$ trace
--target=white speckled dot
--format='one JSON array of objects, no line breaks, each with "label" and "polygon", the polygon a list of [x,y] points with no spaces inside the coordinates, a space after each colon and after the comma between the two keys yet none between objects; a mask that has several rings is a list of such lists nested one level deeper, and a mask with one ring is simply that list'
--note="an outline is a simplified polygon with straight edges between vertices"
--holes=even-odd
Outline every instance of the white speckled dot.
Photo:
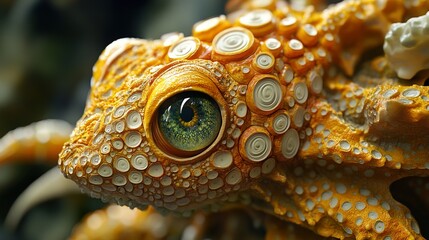
[{"label": "white speckled dot", "polygon": [[247,113],[247,106],[245,102],[240,101],[240,102],[237,103],[236,108],[236,115],[241,118],[245,117]]},{"label": "white speckled dot", "polygon": [[128,174],[128,178],[131,183],[135,184],[139,184],[143,181],[143,177],[141,173],[137,171],[132,171]]},{"label": "white speckled dot", "polygon": [[378,160],[381,159],[382,155],[379,151],[375,150],[373,150],[372,149],[371,154],[373,158]]},{"label": "white speckled dot", "polygon": [[335,187],[337,192],[340,194],[342,194],[346,193],[347,189],[345,185],[342,183],[337,183]]},{"label": "white speckled dot", "polygon": [[139,170],[143,170],[147,168],[148,166],[148,162],[147,158],[143,155],[139,154],[135,155],[134,155],[131,160],[131,164],[135,169]]},{"label": "white speckled dot", "polygon": [[231,135],[234,139],[238,139],[239,138],[241,134],[241,130],[239,128],[235,128],[232,133]]},{"label": "white speckled dot", "polygon": [[408,89],[402,92],[402,95],[405,97],[411,97],[409,98],[418,97],[420,95],[420,91],[417,89],[411,88],[409,89]]},{"label": "white speckled dot", "polygon": [[312,185],[311,187],[310,185],[309,191],[312,193],[317,192],[318,189],[317,186]]},{"label": "white speckled dot", "polygon": [[342,209],[346,211],[350,210],[352,206],[353,205],[349,202],[347,201],[342,204]]},{"label": "white speckled dot", "polygon": [[113,115],[113,117],[118,118],[122,116],[123,116],[124,112],[125,114],[126,106],[119,106],[115,111]]},{"label": "white speckled dot", "polygon": [[249,176],[252,178],[256,178],[260,176],[261,174],[261,168],[259,167],[255,167],[251,169],[249,173]]},{"label": "white speckled dot", "polygon": [[373,220],[374,220],[378,218],[378,214],[376,212],[372,211],[371,210],[368,214],[368,217]]},{"label": "white speckled dot", "polygon": [[215,190],[221,188],[224,184],[223,180],[221,180],[223,179],[219,177],[209,181],[209,188],[213,190]]},{"label": "white speckled dot", "polygon": [[236,54],[241,53],[245,51],[250,48],[250,46],[253,41],[253,36],[249,34],[247,30],[237,28],[233,30],[228,29],[218,34],[215,38],[213,42],[215,52],[221,54]]},{"label": "white speckled dot", "polygon": [[183,169],[180,174],[180,176],[184,179],[189,178],[191,175],[191,171],[190,173],[189,169]]},{"label": "white speckled dot", "polygon": [[374,226],[375,230],[377,233],[381,233],[384,232],[385,226],[384,222],[380,221],[379,219],[378,221],[376,221]]},{"label": "white speckled dot", "polygon": [[272,148],[272,142],[270,138],[267,134],[260,132],[255,132],[248,137],[245,143],[245,152],[248,159],[254,162],[259,162],[264,160],[270,155]]},{"label": "white speckled dot", "polygon": [[298,133],[295,129],[288,129],[284,135],[283,135],[281,143],[281,148],[282,154],[285,158],[290,159],[294,157],[297,153],[299,149],[300,143],[300,141]]},{"label": "white speckled dot", "polygon": [[363,221],[362,217],[358,217],[355,222],[355,223],[357,226],[361,226],[363,222]]},{"label": "white speckled dot", "polygon": [[290,26],[296,23],[297,21],[297,19],[293,16],[288,16],[284,18],[283,18],[280,22],[281,25],[286,26]]},{"label": "white speckled dot", "polygon": [[175,190],[173,186],[166,186],[162,191],[163,195],[168,196],[170,196],[174,194]]},{"label": "white speckled dot", "polygon": [[386,90],[383,94],[383,97],[387,99],[391,98],[393,96],[397,93],[397,90],[395,89],[388,89],[390,90]]},{"label": "white speckled dot", "polygon": [[213,162],[212,162],[215,167],[223,169],[228,167],[232,165],[233,159],[232,155],[230,151],[218,151],[214,153],[212,159]]},{"label": "white speckled dot", "polygon": [[294,91],[293,89],[295,99],[298,103],[302,104],[306,102],[308,97],[308,89],[305,83],[303,82],[298,82],[294,87]]},{"label": "white speckled dot", "polygon": [[123,147],[124,146],[122,140],[118,139],[117,139],[113,141],[112,144],[113,147],[118,150],[121,150]]},{"label": "white speckled dot", "polygon": [[303,213],[301,213],[303,212],[299,210],[297,211],[298,217],[303,223],[305,221],[305,217]]},{"label": "white speckled dot", "polygon": [[132,129],[136,129],[140,127],[142,124],[142,119],[140,113],[134,110],[128,113],[126,119],[126,123],[128,127],[128,128]]},{"label": "white speckled dot", "polygon": [[293,122],[295,125],[295,126],[299,128],[303,126],[304,122],[305,109],[302,107],[298,107],[296,111],[293,116]]},{"label": "white speckled dot", "polygon": [[274,58],[269,54],[265,53],[261,53],[256,56],[255,62],[258,68],[259,67],[261,69],[269,69],[273,66],[274,62]]},{"label": "white speckled dot", "polygon": [[183,39],[171,46],[168,52],[168,57],[172,59],[180,59],[187,58],[191,56],[196,52],[198,48],[199,42],[200,41],[195,38],[191,37],[188,37]]},{"label": "white speckled dot", "polygon": [[218,172],[213,170],[209,171],[207,174],[207,178],[211,180],[216,178],[218,176]]},{"label": "white speckled dot", "polygon": [[290,125],[290,120],[288,115],[282,113],[282,114],[277,115],[273,120],[272,126],[275,133],[280,134],[285,133],[288,129]]},{"label": "white speckled dot", "polygon": [[155,163],[151,165],[148,169],[148,174],[153,177],[159,177],[163,175],[164,174],[164,170],[161,164],[159,163]]},{"label": "white speckled dot", "polygon": [[342,140],[338,143],[340,144],[340,148],[345,151],[349,151],[351,147],[350,143],[346,140]]},{"label": "white speckled dot", "polygon": [[291,49],[297,51],[304,49],[304,46],[303,45],[299,40],[295,39],[291,39],[288,44]]},{"label": "white speckled dot", "polygon": [[130,103],[132,103],[139,100],[141,97],[141,92],[136,92],[134,93],[129,97],[127,101]]},{"label": "white speckled dot", "polygon": [[310,199],[309,198],[306,202],[306,206],[309,211],[313,210],[315,206],[315,203]]},{"label": "white speckled dot", "polygon": [[240,170],[236,168],[235,168],[229,172],[226,177],[225,180],[228,184],[233,185],[240,183],[242,179],[242,175]]},{"label": "white speckled dot", "polygon": [[273,50],[272,51],[277,49],[281,47],[281,42],[274,38],[270,38],[265,41],[265,44],[269,50]]},{"label": "white speckled dot", "polygon": [[303,194],[304,191],[302,187],[301,186],[297,186],[295,189],[295,192],[299,195]]},{"label": "white speckled dot", "polygon": [[268,158],[267,160],[263,162],[261,170],[263,174],[268,174],[272,172],[276,164],[276,160],[273,158]]},{"label": "white speckled dot", "polygon": [[283,77],[286,83],[290,83],[294,78],[294,72],[290,65],[285,64],[285,66],[283,72]]},{"label": "white speckled dot", "polygon": [[313,25],[309,24],[305,24],[303,27],[304,31],[310,36],[314,36],[313,37],[317,35],[317,30]]},{"label": "white speckled dot", "polygon": [[108,154],[110,151],[110,145],[108,143],[104,143],[100,148],[100,152],[103,154]]},{"label": "white speckled dot", "polygon": [[350,235],[354,233],[353,232],[350,228],[346,227],[345,226],[344,230],[346,233]]},{"label": "white speckled dot", "polygon": [[126,172],[130,169],[130,165],[127,159],[123,157],[119,157],[114,160],[113,165],[118,171],[122,172]]},{"label": "white speckled dot", "polygon": [[134,148],[139,146],[142,140],[142,139],[141,135],[137,132],[135,131],[131,131],[126,134],[124,140],[126,145],[131,148]]},{"label": "white speckled dot", "polygon": [[362,196],[369,196],[370,195],[370,191],[367,189],[363,188],[359,190],[359,191]]},{"label": "white speckled dot", "polygon": [[391,210],[390,209],[390,204],[386,202],[383,202],[381,205],[383,209],[385,209],[387,211]]},{"label": "white speckled dot", "polygon": [[125,128],[125,124],[124,121],[118,121],[115,125],[115,129],[118,133],[122,133],[123,132]]},{"label": "white speckled dot", "polygon": [[321,198],[323,200],[329,200],[332,196],[333,195],[332,191],[328,191],[330,190],[323,192]]},{"label": "white speckled dot", "polygon": [[117,186],[124,186],[127,182],[126,178],[122,175],[114,175],[112,179],[112,183]]},{"label": "white speckled dot", "polygon": [[335,208],[336,207],[338,203],[338,199],[334,197],[334,198],[331,199],[329,203],[330,208]]},{"label": "white speckled dot", "polygon": [[218,26],[222,18],[224,19],[224,16],[219,16],[221,17],[216,17],[212,18],[199,22],[194,25],[194,30],[197,32],[205,32],[215,28],[217,26]]},{"label": "white speckled dot", "polygon": [[378,204],[378,199],[373,197],[369,197],[367,200],[368,204],[372,206],[377,206]]},{"label": "white speckled dot", "polygon": [[185,198],[178,199],[176,202],[177,205],[180,206],[184,206],[189,204],[190,203],[190,199],[185,197]]},{"label": "white speckled dot", "polygon": [[97,154],[95,154],[91,156],[90,160],[91,164],[95,165],[95,166],[100,164],[101,160],[100,156]]},{"label": "white speckled dot", "polygon": [[110,177],[113,173],[113,171],[111,167],[107,164],[103,164],[99,167],[98,171],[99,175],[103,177]]},{"label": "white speckled dot", "polygon": [[252,11],[251,11],[242,16],[239,20],[242,25],[249,27],[257,27],[265,25],[272,21],[273,17],[272,13],[269,11],[265,9],[257,9]]},{"label": "white speckled dot", "polygon": [[361,210],[365,209],[366,205],[365,203],[361,202],[357,202],[355,206],[357,210],[361,211]]},{"label": "white speckled dot", "polygon": [[208,178],[205,176],[200,176],[198,180],[198,183],[201,184],[206,184],[208,182]]},{"label": "white speckled dot", "polygon": [[253,92],[253,100],[255,105],[259,110],[264,111],[271,111],[277,108],[282,101],[283,100],[283,96],[280,85],[277,80],[268,77],[260,80],[256,83]]},{"label": "white speckled dot", "polygon": [[337,213],[336,216],[338,222],[341,223],[344,221],[343,215],[341,213]]},{"label": "white speckled dot", "polygon": [[88,180],[89,180],[90,183],[96,185],[100,185],[104,182],[103,181],[102,177],[101,177],[97,175],[91,175]]}]

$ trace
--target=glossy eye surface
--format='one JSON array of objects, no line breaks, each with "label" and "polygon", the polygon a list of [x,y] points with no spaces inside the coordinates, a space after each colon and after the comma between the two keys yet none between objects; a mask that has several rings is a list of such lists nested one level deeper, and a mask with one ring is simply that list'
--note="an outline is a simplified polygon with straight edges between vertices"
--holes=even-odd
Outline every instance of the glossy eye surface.
[{"label": "glossy eye surface", "polygon": [[191,91],[178,94],[169,99],[162,104],[158,111],[158,130],[163,139],[162,140],[172,147],[169,148],[180,156],[182,152],[194,153],[202,150],[209,146],[214,141],[218,135],[222,122],[220,110],[218,105],[212,98],[205,94],[200,92]]}]

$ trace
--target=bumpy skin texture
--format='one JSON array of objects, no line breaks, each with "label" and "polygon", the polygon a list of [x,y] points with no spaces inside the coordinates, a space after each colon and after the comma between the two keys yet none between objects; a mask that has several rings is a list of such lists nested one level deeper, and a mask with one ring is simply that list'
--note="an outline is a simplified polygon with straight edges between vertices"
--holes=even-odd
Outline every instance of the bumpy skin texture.
[{"label": "bumpy skin texture", "polygon": [[141,211],[137,209],[131,209],[125,206],[111,205],[106,208],[89,214],[85,217],[83,221],[75,227],[70,238],[72,240],[99,239],[108,240],[125,239],[129,240],[134,239],[156,240],[169,239],[247,239],[251,240],[270,239],[284,239],[286,235],[288,240],[313,239],[313,240],[326,239],[304,229],[271,216],[260,213],[249,211],[245,209],[235,209],[214,213],[200,211],[189,218],[183,218],[171,215],[162,215],[150,207],[146,211]]},{"label": "bumpy skin texture", "polygon": [[[273,2],[254,10],[250,1],[245,4],[247,10],[198,23],[194,26],[192,37],[183,38],[181,34],[171,34],[159,40],[121,39],[109,45],[100,57],[93,70],[92,88],[84,114],[60,155],[59,165],[65,176],[77,182],[84,191],[96,198],[143,209],[150,205],[163,212],[173,212],[188,216],[200,209],[214,210],[236,206],[245,206],[305,227],[322,236],[339,238],[422,239],[417,223],[408,209],[393,199],[388,187],[393,181],[410,176],[427,176],[429,167],[427,156],[429,111],[427,86],[403,84],[389,68],[384,57],[363,59],[359,69],[355,67],[364,52],[374,48],[380,49],[391,22],[404,21],[429,9],[429,3],[416,1],[411,5],[397,1],[377,1],[363,0],[342,2],[319,13],[307,8],[301,12],[292,10],[285,2]],[[172,146],[165,137],[158,121],[162,115],[161,106],[182,92],[199,92],[208,95],[219,107],[221,125],[211,143],[196,150],[186,151]],[[192,121],[184,117],[178,120],[184,127],[192,128],[202,115],[193,108]]]}]

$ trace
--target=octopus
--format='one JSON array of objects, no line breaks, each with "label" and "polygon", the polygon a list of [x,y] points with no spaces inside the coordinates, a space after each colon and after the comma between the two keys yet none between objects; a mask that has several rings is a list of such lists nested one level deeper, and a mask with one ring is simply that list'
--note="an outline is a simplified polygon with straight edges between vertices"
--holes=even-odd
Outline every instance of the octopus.
[{"label": "octopus", "polygon": [[[89,232],[90,219],[119,219],[122,210],[129,225],[147,225],[155,214],[170,232],[180,231],[190,226],[195,230],[204,221],[206,230],[219,225],[243,236],[255,230],[253,224],[227,226],[226,220],[243,217],[259,219],[264,229],[266,239],[280,239],[296,234],[297,239],[335,238],[340,239],[423,239],[418,222],[408,208],[393,197],[391,187],[404,178],[408,185],[399,187],[402,198],[412,195],[411,204],[418,204],[423,211],[429,211],[429,158],[429,91],[426,80],[429,76],[427,50],[429,43],[429,1],[386,1],[364,0],[345,1],[319,10],[324,1],[313,1],[318,7],[307,5],[301,8],[282,1],[232,1],[228,3],[229,14],[195,23],[191,36],[175,33],[166,34],[158,40],[127,38],[117,40],[106,47],[93,68],[90,93],[84,113],[59,154],[58,165],[64,176],[76,182],[82,191],[95,198],[136,209],[132,210],[114,206],[90,216],[77,230]],[[167,223],[184,217],[184,226]],[[3,141],[2,151],[12,148]],[[150,227],[139,230],[150,235]]]}]

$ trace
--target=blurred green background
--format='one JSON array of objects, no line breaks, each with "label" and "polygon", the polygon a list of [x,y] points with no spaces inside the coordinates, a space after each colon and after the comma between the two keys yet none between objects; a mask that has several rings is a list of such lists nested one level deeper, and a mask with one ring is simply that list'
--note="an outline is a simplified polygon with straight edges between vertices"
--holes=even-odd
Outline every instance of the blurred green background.
[{"label": "blurred green background", "polygon": [[[192,25],[197,21],[224,13],[225,0],[118,0],[0,0],[0,137],[15,128],[48,118],[62,119],[74,124],[82,114],[89,89],[92,67],[102,50],[110,43],[118,38],[129,37],[156,39],[168,32],[183,32],[186,36],[191,34]],[[70,196],[46,202],[31,210],[25,217],[15,233],[4,228],[3,224],[6,213],[17,196],[33,181],[51,167],[41,164],[29,166],[21,164],[13,164],[0,168],[0,239],[65,239],[70,233],[72,227],[82,216],[86,212],[103,206],[99,200],[90,200],[85,196]]]},{"label": "blurred green background", "polygon": [[121,37],[136,37],[148,39],[156,39],[165,33],[175,31],[182,32],[186,35],[190,35],[193,23],[199,20],[222,14],[225,1],[213,0],[206,0],[202,1],[194,0],[177,1],[171,0],[145,1],[131,0],[93,0],[89,1],[79,0],[0,0],[0,136],[4,135],[7,131],[41,119],[54,118],[64,119],[73,123],[79,118],[83,110],[85,99],[89,89],[89,81],[91,77],[91,69],[102,50],[111,42]]}]

